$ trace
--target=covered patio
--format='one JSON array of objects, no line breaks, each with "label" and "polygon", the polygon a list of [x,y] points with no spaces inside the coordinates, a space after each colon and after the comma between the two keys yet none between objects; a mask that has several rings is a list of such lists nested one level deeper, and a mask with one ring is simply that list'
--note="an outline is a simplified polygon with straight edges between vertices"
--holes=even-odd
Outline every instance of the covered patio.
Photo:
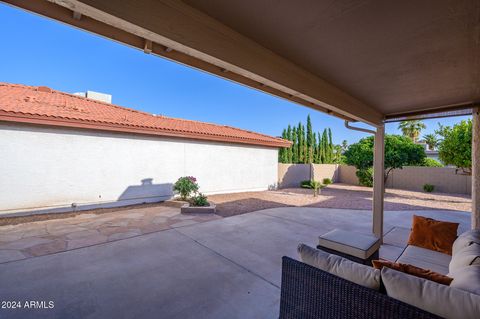
[{"label": "covered patio", "polygon": [[373,213],[372,232],[380,238],[383,232],[384,168],[384,146],[385,122],[473,114],[472,185],[472,228],[480,228],[480,123],[479,114],[480,88],[480,52],[479,29],[480,3],[474,0],[446,1],[425,0],[413,3],[386,3],[382,1],[340,2],[319,1],[273,4],[268,1],[166,1],[140,0],[135,2],[98,0],[27,1],[5,0],[9,4],[100,35],[139,49],[146,53],[170,59],[288,100],[344,119],[347,127],[357,129],[351,122],[363,122],[374,128],[361,130],[375,135]]}]

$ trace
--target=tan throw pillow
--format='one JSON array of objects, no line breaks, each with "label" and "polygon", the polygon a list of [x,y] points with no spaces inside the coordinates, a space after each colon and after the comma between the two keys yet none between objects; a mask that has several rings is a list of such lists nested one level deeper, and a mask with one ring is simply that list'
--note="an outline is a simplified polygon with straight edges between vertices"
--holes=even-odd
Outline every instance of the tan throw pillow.
[{"label": "tan throw pillow", "polygon": [[409,237],[408,244],[452,255],[452,246],[457,237],[457,230],[460,223],[455,223],[442,221],[438,221],[433,219],[414,215],[413,217],[412,230]]},{"label": "tan throw pillow", "polygon": [[321,250],[313,248],[303,244],[300,244],[297,248],[301,261],[309,265],[315,267],[342,278],[353,282],[359,285],[372,289],[379,290],[380,286],[380,270],[368,266],[353,262],[345,258],[325,252]]},{"label": "tan throw pillow", "polygon": [[394,270],[384,266],[381,272],[381,277],[388,296],[447,319],[478,319],[480,312],[480,296],[458,289],[443,285]]},{"label": "tan throw pillow", "polygon": [[387,267],[408,274],[418,277],[433,281],[445,285],[450,285],[454,278],[449,277],[427,269],[425,269],[408,264],[401,263],[397,263],[385,260],[372,260],[373,268],[381,270],[383,267]]}]

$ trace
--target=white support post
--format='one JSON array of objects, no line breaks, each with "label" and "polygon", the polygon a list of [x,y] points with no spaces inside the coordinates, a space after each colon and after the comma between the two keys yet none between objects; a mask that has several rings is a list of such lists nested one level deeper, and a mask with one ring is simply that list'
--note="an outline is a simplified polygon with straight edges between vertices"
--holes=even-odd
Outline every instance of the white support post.
[{"label": "white support post", "polygon": [[380,125],[382,126],[378,126],[375,134],[374,151],[374,168],[373,203],[373,232],[376,237],[380,238],[381,242],[383,242],[383,225],[384,203],[384,177],[385,173],[384,164],[384,137],[385,133],[384,125]]},{"label": "white support post", "polygon": [[478,106],[473,108],[472,136],[472,207],[471,224],[472,229],[480,229],[480,113],[480,107]]}]

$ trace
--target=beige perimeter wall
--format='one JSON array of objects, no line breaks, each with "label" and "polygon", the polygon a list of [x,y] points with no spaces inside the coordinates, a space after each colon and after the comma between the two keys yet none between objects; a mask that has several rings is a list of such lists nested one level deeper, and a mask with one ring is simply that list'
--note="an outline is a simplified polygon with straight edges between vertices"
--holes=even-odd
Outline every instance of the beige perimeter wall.
[{"label": "beige perimeter wall", "polygon": [[330,178],[332,181],[337,182],[338,176],[338,165],[334,164],[286,164],[278,163],[278,186],[282,188],[291,187],[299,187],[300,182],[304,180],[310,180],[314,175],[314,180],[321,181],[325,178]]},{"label": "beige perimeter wall", "polygon": [[[386,184],[386,188],[392,188],[419,191],[423,191],[423,184],[431,184],[435,186],[435,191],[438,192],[464,194],[471,194],[471,177],[454,173],[456,168],[418,167],[406,167],[391,172]],[[311,177],[313,167],[314,180],[321,181],[326,177],[330,178],[335,182],[358,185],[358,179],[356,176],[356,168],[352,166],[329,164],[313,164],[311,169],[310,164],[279,164],[278,176],[279,180],[279,187],[298,187],[300,181],[312,178]]]}]

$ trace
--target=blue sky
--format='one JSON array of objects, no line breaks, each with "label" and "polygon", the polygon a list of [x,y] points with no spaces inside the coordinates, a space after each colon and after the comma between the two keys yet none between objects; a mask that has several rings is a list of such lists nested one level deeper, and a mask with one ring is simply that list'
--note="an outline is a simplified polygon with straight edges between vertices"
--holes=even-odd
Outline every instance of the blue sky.
[{"label": "blue sky", "polygon": [[[168,116],[223,124],[276,136],[280,135],[285,126],[306,120],[307,114],[311,115],[314,130],[322,130],[326,127],[331,127],[335,144],[346,139],[350,144],[367,135],[344,128],[342,120],[322,113],[257,91],[158,57],[146,54],[142,52],[86,32],[5,5],[0,3],[0,14],[2,47],[0,51],[0,82],[20,83],[30,85],[43,85],[66,92],[79,92],[89,90],[113,94],[113,103],[149,112]],[[424,134],[433,132],[439,122],[450,126],[466,117],[430,120],[424,122],[428,127]],[[387,133],[398,133],[397,124],[387,124]]]}]

